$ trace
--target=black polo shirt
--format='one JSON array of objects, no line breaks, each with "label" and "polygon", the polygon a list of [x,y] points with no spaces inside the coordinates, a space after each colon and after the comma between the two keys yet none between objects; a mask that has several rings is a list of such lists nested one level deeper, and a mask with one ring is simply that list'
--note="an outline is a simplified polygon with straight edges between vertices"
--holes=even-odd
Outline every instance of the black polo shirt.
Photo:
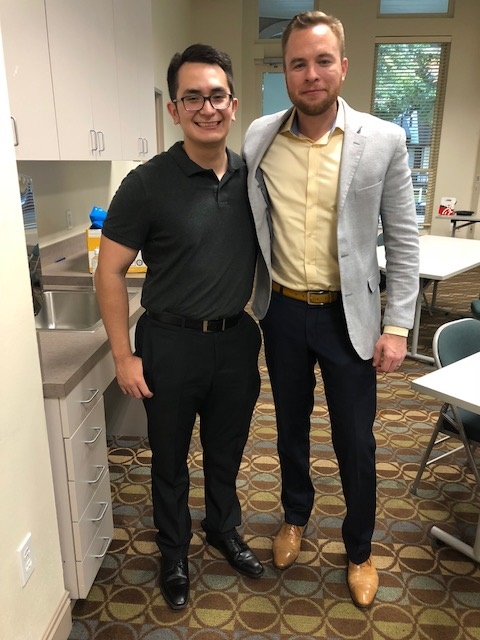
[{"label": "black polo shirt", "polygon": [[228,150],[228,170],[219,182],[214,170],[206,170],[190,160],[183,148],[183,143],[178,142],[174,146],[131,171],[124,179],[112,200],[103,228],[103,234],[110,239],[123,245],[142,252],[147,271],[142,293],[142,307],[155,312],[165,311],[194,319],[213,319],[233,316],[243,309],[251,296],[257,248],[253,220],[247,196],[246,167],[240,156]]}]

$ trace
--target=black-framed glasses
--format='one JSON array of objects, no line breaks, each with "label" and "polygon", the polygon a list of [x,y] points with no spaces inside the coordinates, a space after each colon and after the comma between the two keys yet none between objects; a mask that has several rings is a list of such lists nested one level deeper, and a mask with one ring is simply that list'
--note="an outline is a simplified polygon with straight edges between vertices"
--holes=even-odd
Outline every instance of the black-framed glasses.
[{"label": "black-framed glasses", "polygon": [[214,95],[208,96],[197,95],[197,94],[185,96],[182,98],[171,101],[176,104],[181,101],[186,111],[199,111],[204,107],[205,101],[208,100],[212,107],[218,110],[222,110],[226,109],[231,105],[233,97],[232,94],[222,93],[215,93]]}]

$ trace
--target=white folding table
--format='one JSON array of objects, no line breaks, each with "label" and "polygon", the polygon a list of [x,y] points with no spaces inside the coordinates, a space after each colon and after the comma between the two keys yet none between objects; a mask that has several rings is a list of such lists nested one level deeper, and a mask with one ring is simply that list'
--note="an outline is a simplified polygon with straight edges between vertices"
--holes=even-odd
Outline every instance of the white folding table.
[{"label": "white folding table", "polygon": [[450,221],[452,225],[451,236],[455,237],[456,230],[473,225],[480,222],[480,215],[475,214],[468,216],[455,214],[450,216],[441,215],[437,215],[436,218],[442,219]]},{"label": "white folding table", "polygon": [[[435,306],[436,290],[439,281],[445,280],[474,268],[480,264],[480,241],[469,239],[429,235],[419,237],[420,246],[419,250],[420,266],[419,270],[420,284],[416,305],[414,321],[411,338],[411,351],[407,354],[412,358],[432,363],[434,358],[418,353],[418,343],[421,315],[423,294],[430,281],[434,281],[434,288],[431,306]],[[377,253],[379,268],[385,271],[387,267],[384,246],[377,246]]]},{"label": "white folding table", "polygon": [[[411,382],[412,389],[438,399],[443,402],[449,402],[464,409],[480,414],[480,394],[479,387],[480,365],[480,352],[427,374]],[[480,562],[480,514],[479,517],[474,544],[471,546],[436,526],[432,527],[431,532],[433,536],[459,551],[475,561]]]}]

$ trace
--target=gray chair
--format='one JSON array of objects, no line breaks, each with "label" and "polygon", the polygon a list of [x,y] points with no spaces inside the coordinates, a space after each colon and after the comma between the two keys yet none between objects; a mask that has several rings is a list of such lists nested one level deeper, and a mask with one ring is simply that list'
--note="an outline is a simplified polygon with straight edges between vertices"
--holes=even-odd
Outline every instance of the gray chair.
[{"label": "gray chair", "polygon": [[471,303],[471,310],[472,314],[475,319],[480,320],[480,299],[473,299]]},{"label": "gray chair", "polygon": [[[429,443],[423,456],[416,476],[411,488],[412,493],[416,495],[420,481],[426,467],[444,458],[464,449],[468,464],[474,475],[478,491],[480,491],[480,473],[474,458],[475,448],[480,442],[480,415],[460,408],[448,403],[444,403],[441,409]],[[472,318],[464,318],[449,322],[439,327],[435,333],[433,340],[433,354],[437,367],[442,367],[480,351],[480,321]],[[441,452],[431,457],[432,450],[442,444],[458,440],[461,444],[457,448],[446,447],[440,448]]]}]

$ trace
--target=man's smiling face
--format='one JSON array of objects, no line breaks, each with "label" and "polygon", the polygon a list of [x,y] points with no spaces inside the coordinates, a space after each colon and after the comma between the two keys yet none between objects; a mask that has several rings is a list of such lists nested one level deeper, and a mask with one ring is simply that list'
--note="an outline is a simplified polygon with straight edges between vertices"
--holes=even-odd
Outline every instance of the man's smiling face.
[{"label": "man's smiling face", "polygon": [[197,95],[210,97],[217,94],[230,94],[231,92],[225,72],[217,64],[195,63],[185,63],[180,68],[178,74],[178,89],[175,103],[170,102],[167,107],[175,123],[181,125],[184,135],[184,141],[186,145],[205,146],[214,146],[224,142],[229,132],[231,123],[235,118],[235,112],[238,104],[237,99],[233,98],[231,104],[225,109],[215,109],[206,99],[203,106],[199,111],[187,111],[180,99],[190,96]]}]

